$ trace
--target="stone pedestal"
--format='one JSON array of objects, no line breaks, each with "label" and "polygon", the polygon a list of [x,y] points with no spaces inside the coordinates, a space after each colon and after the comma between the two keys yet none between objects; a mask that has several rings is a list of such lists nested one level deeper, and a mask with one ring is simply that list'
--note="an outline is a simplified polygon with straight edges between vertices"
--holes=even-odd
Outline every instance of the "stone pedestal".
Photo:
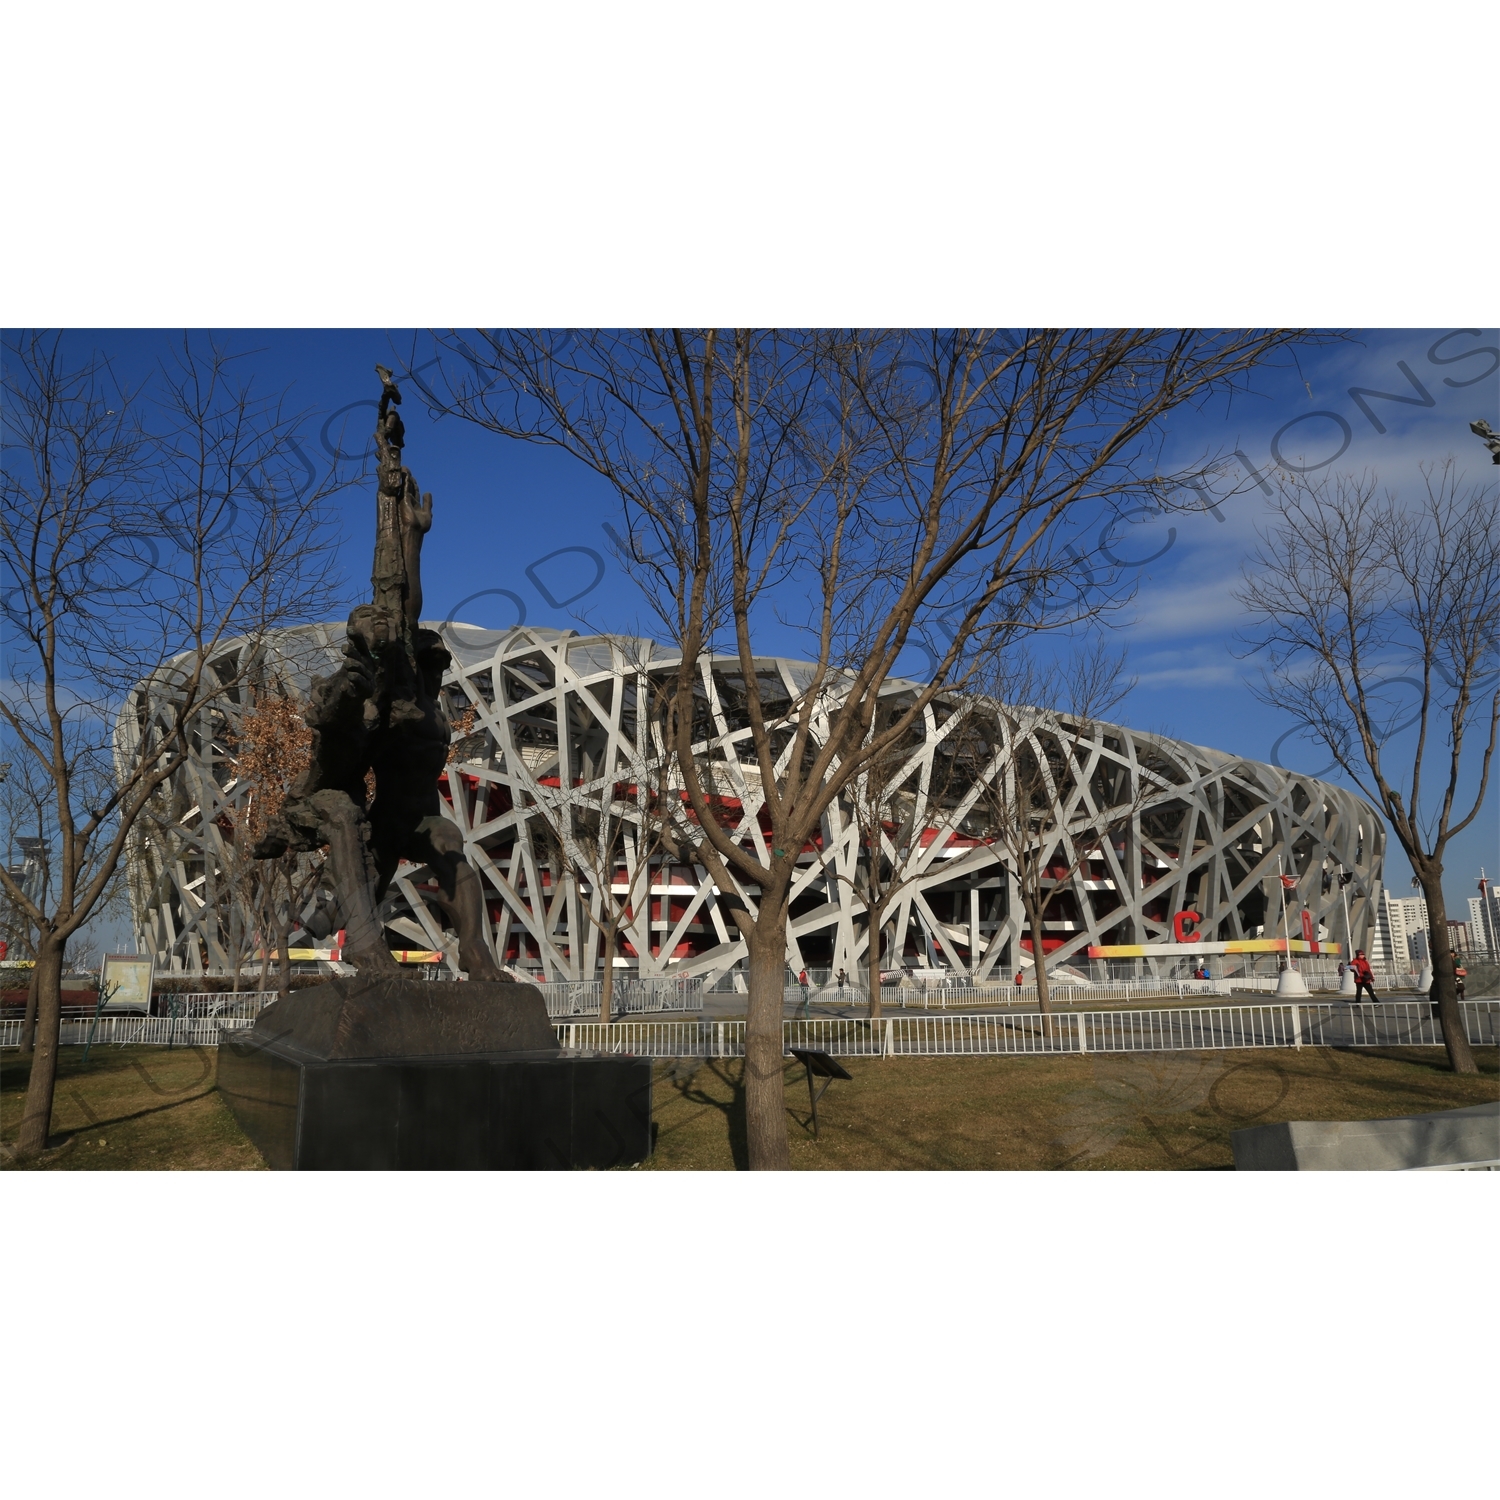
[{"label": "stone pedestal", "polygon": [[221,1031],[218,1086],[239,1123],[274,1170],[561,1170],[629,1165],[645,1158],[651,1150],[651,1060],[565,1053],[558,1046],[540,993],[530,985],[351,979],[300,991],[267,1008],[251,1031]]},{"label": "stone pedestal", "polygon": [[1275,993],[1278,998],[1306,998],[1311,994],[1300,971],[1290,966],[1280,972]]},{"label": "stone pedestal", "polygon": [[1450,1111],[1354,1122],[1285,1122],[1235,1131],[1230,1135],[1236,1170],[1408,1170],[1500,1161],[1500,1103],[1489,1103]]}]

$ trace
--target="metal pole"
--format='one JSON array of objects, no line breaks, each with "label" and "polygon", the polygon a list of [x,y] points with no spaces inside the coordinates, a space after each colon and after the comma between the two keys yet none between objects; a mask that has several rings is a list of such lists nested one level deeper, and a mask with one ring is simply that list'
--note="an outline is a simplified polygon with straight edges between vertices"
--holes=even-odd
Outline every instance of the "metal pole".
[{"label": "metal pole", "polygon": [[[1286,902],[1286,889],[1282,861],[1282,856],[1278,853],[1278,884],[1281,896],[1282,923],[1284,938],[1286,945],[1286,962],[1288,969],[1293,968],[1290,932]],[[1283,835],[1287,832],[1283,822]]]},{"label": "metal pole", "polygon": [[102,1013],[102,1008],[112,991],[107,991],[105,986],[101,983],[95,1010],[83,1055],[83,1064],[88,1063],[93,1040],[95,1036],[98,1022]]}]

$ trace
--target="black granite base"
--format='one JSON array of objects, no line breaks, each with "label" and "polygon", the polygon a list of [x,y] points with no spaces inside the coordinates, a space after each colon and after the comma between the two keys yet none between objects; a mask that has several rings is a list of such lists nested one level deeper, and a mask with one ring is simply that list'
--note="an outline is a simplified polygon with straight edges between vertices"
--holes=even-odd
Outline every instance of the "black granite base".
[{"label": "black granite base", "polygon": [[273,1168],[287,1170],[545,1170],[620,1167],[645,1159],[651,1148],[651,1062],[647,1059],[561,1053],[540,992],[528,984],[489,982],[436,984],[393,977],[355,976],[293,993],[267,1007],[251,1030],[220,1032],[219,1087],[238,1122]]},{"label": "black granite base", "polygon": [[644,1058],[520,1054],[317,1062],[246,1032],[221,1032],[218,1085],[238,1123],[274,1170],[544,1170],[603,1169],[639,1163],[651,1150],[651,1061]]}]

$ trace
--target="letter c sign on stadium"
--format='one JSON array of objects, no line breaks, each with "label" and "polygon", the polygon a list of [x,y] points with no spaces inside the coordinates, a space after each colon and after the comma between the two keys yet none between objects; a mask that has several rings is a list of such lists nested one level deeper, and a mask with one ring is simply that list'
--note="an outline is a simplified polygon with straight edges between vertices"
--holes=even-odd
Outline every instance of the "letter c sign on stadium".
[{"label": "letter c sign on stadium", "polygon": [[1201,914],[1192,910],[1182,910],[1173,915],[1174,938],[1179,943],[1189,943],[1201,941],[1202,933],[1193,929],[1202,919]]}]

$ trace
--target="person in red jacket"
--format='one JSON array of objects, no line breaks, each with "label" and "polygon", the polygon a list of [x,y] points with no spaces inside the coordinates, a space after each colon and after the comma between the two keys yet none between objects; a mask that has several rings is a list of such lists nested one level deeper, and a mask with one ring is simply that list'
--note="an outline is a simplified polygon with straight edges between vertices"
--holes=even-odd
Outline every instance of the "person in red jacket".
[{"label": "person in red jacket", "polygon": [[1363,950],[1358,950],[1351,965],[1356,982],[1356,995],[1351,1003],[1359,1003],[1362,991],[1368,991],[1371,1003],[1379,1003],[1373,985],[1373,972]]}]

